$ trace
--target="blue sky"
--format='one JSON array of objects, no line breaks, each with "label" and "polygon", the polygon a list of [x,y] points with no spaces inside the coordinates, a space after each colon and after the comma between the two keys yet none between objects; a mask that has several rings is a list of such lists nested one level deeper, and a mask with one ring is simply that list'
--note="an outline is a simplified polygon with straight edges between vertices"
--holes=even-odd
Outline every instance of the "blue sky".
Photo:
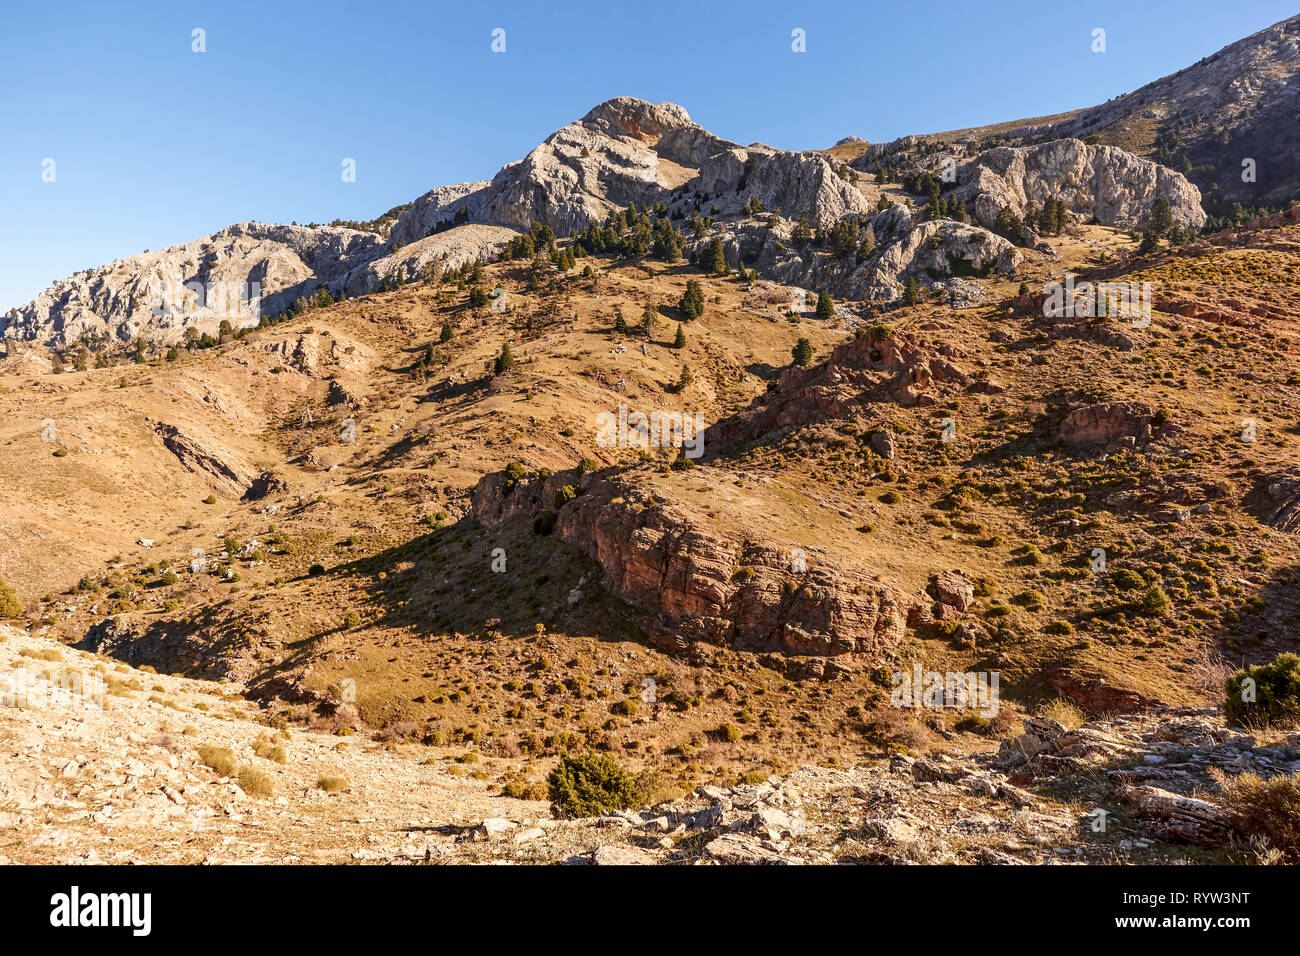
[{"label": "blue sky", "polygon": [[[789,148],[821,148],[848,134],[874,141],[1092,106],[1187,65],[1296,11],[1288,2],[1027,2],[916,4],[892,2],[698,2],[363,2],[56,2],[5,4],[0,22],[0,311],[24,303],[57,278],[112,259],[193,239],[241,220],[317,222],[372,217],[437,185],[486,177],[598,103],[617,94],[680,103],[700,124],[729,139]],[[1094,27],[1107,30],[1107,52],[1090,49]],[[342,159],[356,159],[356,182],[342,182]],[[491,31],[505,29],[506,52],[491,52]],[[806,32],[806,53],[791,52],[793,29]],[[206,53],[192,52],[193,29],[205,30]],[[45,159],[54,159],[55,182],[41,181]]]}]

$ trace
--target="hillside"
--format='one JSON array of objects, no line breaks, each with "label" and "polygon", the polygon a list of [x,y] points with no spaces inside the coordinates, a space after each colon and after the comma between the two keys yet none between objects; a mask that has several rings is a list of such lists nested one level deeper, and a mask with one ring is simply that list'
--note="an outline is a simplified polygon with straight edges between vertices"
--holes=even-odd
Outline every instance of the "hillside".
[{"label": "hillside", "polygon": [[[955,312],[934,299],[874,316],[841,302],[834,320],[787,314],[790,290],[647,261],[587,260],[591,275],[508,261],[484,267],[483,285],[509,289],[507,313],[469,304],[469,289],[448,278],[347,301],[177,360],[3,380],[7,538],[0,573],[17,587],[37,632],[169,672],[242,682],[274,714],[312,724],[338,709],[343,682],[354,682],[357,724],[501,755],[554,753],[581,740],[667,770],[682,785],[830,759],[857,761],[887,741],[953,733],[960,711],[898,722],[878,666],[922,660],[931,668],[1002,672],[1003,717],[956,739],[971,746],[1060,695],[1098,712],[1212,701],[1216,660],[1263,661],[1293,645],[1295,545],[1285,492],[1296,462],[1294,365],[1298,226],[1286,224],[1139,256],[1131,239],[1106,227],[1075,226],[1005,280],[983,280],[990,304]],[[1047,321],[1016,284],[1039,288],[1060,272],[1155,282],[1154,322]],[[620,405],[698,411],[708,424],[704,455],[690,468],[671,468],[674,450],[601,447],[596,416]],[[689,277],[704,284],[705,314],[686,322],[675,307]],[[658,311],[652,337],[614,331],[618,314],[637,322],[647,302]],[[1158,584],[1172,605],[1154,616],[1136,600]],[[813,363],[787,369],[797,338],[810,338]],[[487,367],[509,341],[516,365],[497,377]],[[503,500],[500,474],[513,461],[524,477]],[[558,509],[551,499],[566,484],[582,493]],[[1258,423],[1253,447],[1240,441],[1245,418]],[[1096,547],[1109,556],[1105,574],[1089,569]],[[807,572],[790,574],[794,549],[806,554]],[[554,509],[553,531],[539,535],[536,519]],[[42,442],[41,418],[56,422],[55,440]],[[640,696],[647,678],[657,687],[650,710]],[[717,743],[723,726],[740,728],[735,743]],[[492,572],[495,548],[505,549],[505,572]],[[956,442],[942,440],[944,419],[954,420]]]},{"label": "hillside", "polygon": [[[370,222],[283,226],[249,223],[71,276],[0,322],[0,695],[0,826],[15,833],[0,862],[1075,863],[1267,863],[1296,858],[1258,787],[1284,801],[1300,764],[1300,738],[1286,720],[1224,706],[1243,669],[1300,651],[1300,203],[1217,229],[1225,189],[1178,169],[1169,142],[1118,137],[1138,108],[1195,133],[1187,150],[1277,135],[1299,20],[1289,20],[1121,101],[1033,126],[794,153],[716,138],[675,104],[608,99],[487,179],[438,187]],[[601,806],[565,775],[596,766],[619,797]],[[191,288],[245,291],[234,312],[188,296]],[[90,702],[54,695],[59,681],[105,688]],[[1250,206],[1284,205],[1283,181]],[[1098,808],[1117,819],[1113,831],[1089,825]]]},{"label": "hillside", "polygon": [[[1229,45],[1194,64],[1099,105],[1053,116],[1011,121],[926,136],[921,140],[945,143],[1003,140],[1015,146],[1070,137],[1121,148],[1184,173],[1200,189],[1211,217],[1230,215],[1233,206],[1278,208],[1300,198],[1300,135],[1296,121],[1300,108],[1300,16],[1295,16]],[[1246,160],[1253,160],[1247,176]]]}]

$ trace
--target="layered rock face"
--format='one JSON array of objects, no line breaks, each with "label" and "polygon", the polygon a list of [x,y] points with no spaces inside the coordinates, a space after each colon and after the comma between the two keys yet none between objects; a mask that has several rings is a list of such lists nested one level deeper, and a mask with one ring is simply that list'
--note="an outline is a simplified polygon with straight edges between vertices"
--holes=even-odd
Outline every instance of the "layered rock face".
[{"label": "layered rock face", "polygon": [[[1153,125],[1176,143],[1175,154],[1185,156],[1192,169],[1190,176],[1204,192],[1216,186],[1219,196],[1231,203],[1282,205],[1300,195],[1300,137],[1295,136],[1300,99],[1300,16],[1293,16],[1230,45],[1188,67],[1099,106],[1083,110],[1053,126],[1023,130],[1033,136],[1098,136],[1104,142],[1113,137],[1123,140],[1134,125]],[[1254,159],[1257,173],[1253,179],[1243,178],[1243,159]]]},{"label": "layered rock face", "polygon": [[214,448],[193,438],[174,425],[155,421],[154,430],[168,450],[174,454],[185,468],[208,479],[214,486],[226,493],[241,496],[245,494],[255,482],[256,476],[249,468],[228,451]]},{"label": "layered rock face", "polygon": [[[873,417],[877,403],[895,403],[906,407],[935,405],[941,396],[977,384],[965,371],[938,352],[926,348],[904,333],[871,329],[836,348],[825,362],[811,367],[789,366],[780,378],[777,389],[756,399],[751,408],[709,428],[710,452],[719,452],[780,429],[836,420]],[[881,445],[892,448],[892,435],[881,439]]]},{"label": "layered rock face", "polygon": [[843,298],[888,303],[902,298],[909,279],[915,279],[923,288],[948,290],[960,298],[969,294],[965,287],[968,277],[1013,272],[1024,256],[1012,243],[984,228],[947,219],[916,222],[907,206],[895,205],[870,217],[869,226],[876,243],[872,254],[859,263],[854,256],[837,260],[809,244],[801,245],[791,239],[792,224],[786,220],[772,227],[764,219],[742,219],[718,223],[705,238],[691,242],[688,248],[699,254],[714,238],[721,239],[728,261],[742,261],[772,280],[809,289],[823,289]]},{"label": "layered rock face", "polygon": [[[623,600],[654,615],[663,642],[682,651],[699,642],[755,651],[776,651],[799,655],[858,655],[876,661],[902,637],[908,610],[901,594],[863,569],[842,562],[820,561],[812,548],[803,562],[791,559],[795,549],[746,543],[740,530],[710,523],[707,517],[647,494],[625,479],[586,479],[581,495],[559,508],[553,533],[602,565],[605,587]],[[486,525],[530,519],[554,507],[555,492],[567,484],[579,484],[577,474],[568,472],[510,487],[502,474],[489,475],[478,482],[472,498],[471,515]]]},{"label": "layered rock face", "polygon": [[1088,145],[1077,139],[1063,139],[1029,147],[1001,147],[983,153],[957,169],[957,198],[973,203],[976,219],[991,229],[1004,206],[1022,216],[1030,200],[1036,203],[1055,198],[1065,203],[1067,210],[1086,221],[1094,218],[1102,224],[1124,228],[1145,226],[1153,203],[1158,197],[1168,200],[1175,225],[1199,229],[1206,221],[1199,190],[1179,173],[1112,146]]},{"label": "layered rock face", "polygon": [[60,346],[90,336],[126,342],[138,337],[162,344],[179,341],[189,328],[205,333],[215,332],[223,319],[235,327],[255,325],[259,314],[279,314],[300,294],[342,279],[354,267],[378,257],[384,249],[383,239],[371,233],[339,228],[274,225],[242,222],[195,241],[134,256],[60,280],[28,304],[0,318],[0,335]]},{"label": "layered rock face", "polygon": [[504,167],[491,181],[440,187],[421,197],[393,228],[392,239],[408,243],[470,221],[527,230],[534,223],[546,224],[563,237],[628,205],[664,202],[688,213],[695,203],[716,205],[721,215],[739,214],[752,196],[787,216],[828,224],[844,215],[868,213],[870,204],[856,187],[836,175],[832,165],[823,154],[778,151],[762,146],[743,147],[719,138],[691,121],[685,109],[670,103],[652,104],[625,96],[602,103],[578,121],[554,133],[522,160]]}]

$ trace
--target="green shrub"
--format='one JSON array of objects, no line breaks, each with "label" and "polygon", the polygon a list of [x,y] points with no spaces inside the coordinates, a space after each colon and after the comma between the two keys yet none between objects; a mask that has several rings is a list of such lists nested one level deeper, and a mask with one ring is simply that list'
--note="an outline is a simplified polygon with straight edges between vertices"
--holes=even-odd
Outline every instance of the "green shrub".
[{"label": "green shrub", "polygon": [[554,502],[556,510],[562,507],[563,505],[577,497],[578,493],[576,489],[571,485],[565,485],[556,491]]},{"label": "green shrub", "polygon": [[1142,576],[1135,571],[1128,569],[1115,572],[1111,577],[1111,581],[1114,587],[1119,590],[1136,590],[1144,586],[1146,583]]},{"label": "green shrub", "polygon": [[548,792],[554,814],[558,817],[587,817],[600,815],[615,809],[625,809],[640,802],[640,796],[632,780],[623,768],[612,758],[605,755],[589,752],[575,755],[563,755],[548,777]]},{"label": "green shrub", "polygon": [[[1249,726],[1266,726],[1270,724],[1294,724],[1300,721],[1300,655],[1293,653],[1282,653],[1270,663],[1254,666],[1238,672],[1225,682],[1226,699],[1224,705],[1225,718],[1231,723]],[[1254,697],[1253,702],[1242,697]],[[1246,691],[1253,688],[1253,695]]]},{"label": "green shrub", "polygon": [[1018,593],[1012,597],[1012,603],[1022,606],[1029,610],[1033,611],[1042,610],[1045,605],[1043,595],[1039,592],[1031,590]]},{"label": "green shrub", "polygon": [[506,492],[510,491],[522,480],[526,473],[523,465],[518,462],[511,461],[504,470],[505,480],[503,487]]},{"label": "green shrub", "polygon": [[20,616],[22,612],[22,606],[14,591],[7,583],[0,579],[0,619],[7,618],[15,618]]},{"label": "green shrub", "polygon": [[1172,601],[1162,587],[1155,585],[1148,589],[1142,597],[1142,610],[1145,615],[1160,617],[1168,615],[1172,609]]}]

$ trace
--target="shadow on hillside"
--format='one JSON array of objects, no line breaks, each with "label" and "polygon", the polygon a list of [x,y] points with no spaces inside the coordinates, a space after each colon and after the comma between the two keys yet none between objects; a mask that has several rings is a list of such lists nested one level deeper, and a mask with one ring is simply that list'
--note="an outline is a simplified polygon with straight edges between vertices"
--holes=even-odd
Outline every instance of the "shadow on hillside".
[{"label": "shadow on hillside", "polygon": [[367,628],[398,628],[428,636],[455,634],[485,639],[490,633],[511,639],[536,637],[554,631],[612,642],[641,640],[639,623],[644,614],[612,597],[600,585],[602,569],[574,546],[533,530],[531,516],[492,529],[468,518],[371,555],[325,569],[328,576],[350,576],[366,593],[368,606],[381,612],[367,620]]}]

